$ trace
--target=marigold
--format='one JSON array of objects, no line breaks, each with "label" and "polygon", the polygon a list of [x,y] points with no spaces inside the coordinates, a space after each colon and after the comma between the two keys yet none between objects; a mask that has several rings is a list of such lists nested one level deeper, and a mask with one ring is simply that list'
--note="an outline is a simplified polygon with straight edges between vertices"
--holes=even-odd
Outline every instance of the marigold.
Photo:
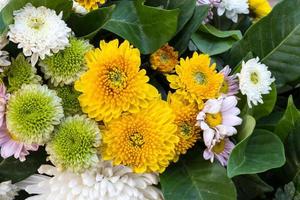
[{"label": "marigold", "polygon": [[168,75],[167,78],[170,83],[170,87],[177,90],[178,93],[184,96],[191,101],[189,102],[196,101],[202,105],[199,108],[203,106],[201,100],[215,98],[219,96],[219,92],[223,82],[224,78],[223,74],[218,74],[215,69],[216,64],[212,64],[210,67],[210,56],[203,54],[199,54],[195,52],[191,58],[187,58],[186,60],[182,59],[180,61],[180,65],[176,65],[176,71],[177,75]]},{"label": "marigold", "polygon": [[90,118],[94,118],[98,121],[103,120],[107,122],[114,118],[118,118],[122,112],[136,113],[142,108],[148,107],[150,101],[159,97],[158,91],[151,85],[147,83],[149,79],[146,75],[146,71],[139,68],[141,62],[139,50],[130,46],[128,41],[123,42],[119,47],[119,40],[115,40],[108,43],[101,41],[100,44],[100,49],[96,49],[91,51],[86,54],[86,58],[89,69],[79,80],[75,82],[75,90],[84,93],[80,95],[79,99],[83,112],[87,113]]},{"label": "marigold", "polygon": [[150,58],[151,65],[154,70],[156,70],[160,71],[164,73],[168,73],[173,71],[175,67],[178,63],[178,52],[174,50],[175,49],[167,44],[166,44],[151,55]]},{"label": "marigold", "polygon": [[131,167],[136,173],[153,172],[163,172],[175,155],[175,147],[179,140],[175,133],[177,128],[174,122],[175,116],[168,104],[160,99],[151,103],[148,108],[144,109],[137,113],[133,114],[124,114],[118,119],[111,121],[105,128],[102,133],[103,135],[103,144],[102,155],[104,160],[113,160],[114,164],[117,165],[122,164]]},{"label": "marigold", "polygon": [[105,0],[74,0],[77,2],[82,6],[88,10],[93,10],[98,8],[99,7],[99,3],[100,5],[105,3],[107,1]]},{"label": "marigold", "polygon": [[250,9],[254,15],[256,19],[259,19],[267,15],[271,12],[272,8],[268,0],[248,0],[249,5]]},{"label": "marigold", "polygon": [[176,154],[175,161],[177,161],[179,157],[180,154],[186,154],[187,150],[193,147],[197,141],[200,137],[200,127],[196,126],[197,121],[196,118],[199,111],[196,104],[195,103],[193,104],[189,102],[184,100],[184,98],[176,93],[171,94],[170,92],[168,96],[168,101],[176,116],[175,121],[176,126],[177,124],[177,130],[176,134],[179,138],[179,142],[176,147]]}]

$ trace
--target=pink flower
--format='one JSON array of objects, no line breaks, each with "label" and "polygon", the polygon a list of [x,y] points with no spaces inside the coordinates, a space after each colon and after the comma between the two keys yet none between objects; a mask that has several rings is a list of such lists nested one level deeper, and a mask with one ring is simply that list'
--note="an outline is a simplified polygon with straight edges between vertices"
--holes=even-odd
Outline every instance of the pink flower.
[{"label": "pink flower", "polygon": [[16,140],[16,139],[13,138],[7,129],[5,120],[4,120],[1,127],[0,128],[0,141],[1,153],[1,157],[3,157],[5,159],[9,157],[14,155],[15,158],[20,160],[22,162],[26,160],[25,156],[29,155],[29,152],[27,151],[37,151],[39,147],[37,144],[26,144]]},{"label": "pink flower", "polygon": [[218,8],[219,3],[220,5],[221,0],[197,0],[196,3],[198,6],[205,5],[209,5],[210,7],[207,18],[203,21],[203,24],[205,24],[209,22],[209,21],[213,19],[213,10],[211,9],[215,8],[213,7]]},{"label": "pink flower", "polygon": [[227,166],[227,163],[232,150],[235,146],[228,138],[226,138],[214,144],[209,148],[208,148],[204,151],[203,156],[205,160],[209,160],[212,162],[213,162],[215,157],[220,162],[222,166]]},{"label": "pink flower", "polygon": [[2,83],[4,82],[0,82],[0,127],[2,126],[4,119],[4,117],[6,109],[6,104],[9,98],[9,94],[6,93],[6,88],[4,84]]},{"label": "pink flower", "polygon": [[219,72],[224,75],[224,81],[223,85],[221,89],[221,94],[222,92],[223,96],[232,96],[238,93],[239,89],[239,87],[238,80],[236,75],[233,75],[229,76],[229,75],[231,72],[231,70],[229,66],[226,66]]}]

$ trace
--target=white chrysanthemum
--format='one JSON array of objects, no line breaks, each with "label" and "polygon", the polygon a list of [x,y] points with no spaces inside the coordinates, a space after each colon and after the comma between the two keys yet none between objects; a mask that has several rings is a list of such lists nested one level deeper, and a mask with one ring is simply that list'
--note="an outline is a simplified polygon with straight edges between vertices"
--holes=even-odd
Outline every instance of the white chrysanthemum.
[{"label": "white chrysanthemum", "polygon": [[246,0],[222,0],[218,7],[218,15],[220,16],[224,14],[225,12],[226,17],[230,19],[234,22],[236,23],[238,19],[238,14],[248,14],[249,12],[249,8],[248,1]]},{"label": "white chrysanthemum", "polygon": [[3,200],[14,200],[14,198],[17,194],[18,190],[17,186],[11,183],[11,181],[8,181],[0,183],[0,199]]},{"label": "white chrysanthemum", "polygon": [[9,0],[0,0],[0,11],[2,11],[2,9],[11,1]]},{"label": "white chrysanthemum", "polygon": [[79,14],[84,15],[88,13],[88,10],[86,9],[77,2],[74,0],[73,1],[73,8],[74,12]]},{"label": "white chrysanthemum", "polygon": [[[12,63],[9,60],[9,53],[6,51],[1,50],[8,44],[8,42],[6,34],[4,34],[0,36],[0,67],[3,67],[8,66]],[[0,73],[1,72],[4,70],[0,69]]]},{"label": "white chrysanthemum", "polygon": [[162,200],[163,198],[161,192],[155,186],[158,182],[158,177],[155,173],[141,174],[133,173],[131,169],[127,167],[119,165],[120,166],[112,166],[111,161],[100,161],[96,168],[87,171],[81,174],[76,174],[65,171],[60,173],[55,167],[48,165],[42,165],[39,170],[39,173],[49,175],[54,177],[42,175],[34,175],[23,181],[17,184],[19,187],[24,189],[31,194],[37,194],[39,195],[27,198],[27,200],[107,200]]},{"label": "white chrysanthemum", "polygon": [[259,62],[259,57],[248,60],[246,63],[243,60],[241,72],[236,75],[239,77],[239,87],[242,94],[247,96],[247,101],[250,108],[252,108],[251,102],[255,105],[259,103],[263,103],[262,95],[267,94],[272,90],[271,85],[275,80],[272,76],[271,72],[269,71],[267,66]]},{"label": "white chrysanthemum", "polygon": [[27,4],[25,7],[20,10],[14,11],[14,24],[10,25],[8,35],[10,40],[15,43],[18,43],[18,48],[23,48],[23,52],[25,56],[31,56],[31,62],[34,66],[37,62],[39,57],[43,60],[46,55],[52,55],[52,53],[56,53],[60,50],[64,49],[69,43],[69,39],[68,38],[71,32],[71,29],[67,27],[66,23],[62,19],[62,11],[58,16],[55,11],[42,6],[37,8],[32,6],[31,4]]}]

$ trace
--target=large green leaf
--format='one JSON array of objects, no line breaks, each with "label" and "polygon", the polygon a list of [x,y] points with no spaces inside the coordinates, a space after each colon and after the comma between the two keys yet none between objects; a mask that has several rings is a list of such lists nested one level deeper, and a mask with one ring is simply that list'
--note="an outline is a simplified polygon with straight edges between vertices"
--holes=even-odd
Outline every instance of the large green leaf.
[{"label": "large green leaf", "polygon": [[237,136],[239,141],[241,141],[247,138],[252,134],[254,129],[256,125],[256,121],[253,117],[249,115],[245,115],[243,118],[243,121],[241,126],[240,126],[238,130],[238,134]]},{"label": "large green leaf", "polygon": [[0,15],[0,33],[3,33],[13,21],[13,12],[20,9],[26,5],[27,3],[31,3],[33,5],[37,7],[42,6],[44,6],[48,8],[56,10],[57,13],[60,13],[62,10],[65,19],[68,17],[71,12],[73,3],[72,0],[10,0],[9,4],[1,11]]},{"label": "large green leaf", "polygon": [[256,23],[247,31],[243,39],[232,48],[231,55],[229,61],[233,65],[237,64],[249,51],[253,52],[254,56],[257,56],[261,58],[262,62],[266,64],[275,76],[276,78],[277,87],[280,88],[289,83],[292,83],[300,79],[300,5],[300,0],[286,0],[278,4],[269,15]]},{"label": "large green leaf", "polygon": [[284,147],[280,139],[274,134],[266,130],[254,130],[253,134],[240,142],[236,146],[233,150],[231,154],[228,162],[227,171],[228,176],[232,177],[243,174],[253,174],[263,172],[270,169],[281,167],[285,162]]},{"label": "large green leaf", "polygon": [[166,43],[173,37],[176,32],[177,28],[177,23],[179,12],[179,10],[165,10],[160,8],[152,7],[147,6],[143,5],[144,0],[138,0],[136,1],[122,1],[118,3],[114,11],[110,20],[104,25],[104,29],[112,32],[118,35],[131,42],[135,46],[140,49],[143,54],[147,54],[151,53],[159,48]]},{"label": "large green leaf", "polygon": [[219,199],[226,200],[236,200],[236,193],[235,188],[232,181],[226,176],[226,170],[218,164],[212,164],[208,161],[203,160],[201,152],[194,152],[196,153],[190,154],[186,157],[180,159],[178,163],[168,168],[166,172],[161,175],[161,182],[162,190],[164,194],[166,200],[215,200]]},{"label": "large green leaf", "polygon": [[212,26],[208,24],[206,25],[201,25],[199,29],[196,33],[193,34],[191,38],[193,43],[197,46],[198,49],[204,53],[211,55],[215,55],[220,54],[225,52],[231,48],[233,44],[242,38],[242,36],[241,32],[237,30],[231,31],[221,31]]}]

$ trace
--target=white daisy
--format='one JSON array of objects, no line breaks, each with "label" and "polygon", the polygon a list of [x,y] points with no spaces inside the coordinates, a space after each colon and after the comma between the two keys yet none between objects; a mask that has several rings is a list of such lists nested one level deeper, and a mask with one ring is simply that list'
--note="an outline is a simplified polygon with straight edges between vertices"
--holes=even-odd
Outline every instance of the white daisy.
[{"label": "white daisy", "polygon": [[18,194],[18,190],[17,186],[11,183],[11,181],[8,181],[0,183],[0,199],[3,200],[14,200],[14,197]]},{"label": "white daisy", "polygon": [[241,72],[236,75],[239,77],[239,87],[241,91],[242,94],[247,96],[247,101],[250,108],[252,108],[252,104],[256,105],[259,103],[263,103],[262,95],[265,94],[269,94],[271,90],[272,90],[271,85],[275,80],[272,76],[271,72],[269,71],[267,66],[259,62],[259,57],[248,60],[246,63],[243,60]]},{"label": "white daisy", "polygon": [[28,200],[87,200],[161,200],[163,199],[161,191],[153,185],[158,184],[158,175],[153,173],[141,174],[132,173],[132,169],[121,165],[113,167],[111,161],[101,161],[96,167],[81,174],[70,173],[66,171],[60,173],[55,167],[48,165],[42,165],[39,170],[39,173],[49,175],[54,177],[42,175],[34,175],[23,181],[17,184],[19,187],[24,189],[31,194],[39,194],[37,195],[26,199]]},{"label": "white daisy", "polygon": [[223,15],[225,12],[226,17],[230,19],[234,22],[236,23],[238,20],[238,14],[248,14],[249,12],[249,8],[248,1],[246,0],[221,0],[223,1],[219,4],[218,9],[217,11],[219,16]]},{"label": "white daisy", "polygon": [[77,2],[74,0],[73,1],[73,8],[74,12],[79,14],[84,15],[88,13],[88,10],[86,9]]},{"label": "white daisy", "polygon": [[18,43],[18,48],[23,48],[23,52],[25,56],[31,56],[31,61],[32,65],[36,64],[39,58],[44,59],[46,55],[52,55],[52,53],[56,53],[60,50],[64,49],[69,43],[69,39],[68,38],[71,33],[71,29],[67,27],[66,23],[62,19],[62,11],[58,16],[55,11],[42,6],[37,8],[34,7],[30,4],[28,4],[23,8],[14,12],[14,24],[10,25],[8,35],[10,40],[15,43]]}]

